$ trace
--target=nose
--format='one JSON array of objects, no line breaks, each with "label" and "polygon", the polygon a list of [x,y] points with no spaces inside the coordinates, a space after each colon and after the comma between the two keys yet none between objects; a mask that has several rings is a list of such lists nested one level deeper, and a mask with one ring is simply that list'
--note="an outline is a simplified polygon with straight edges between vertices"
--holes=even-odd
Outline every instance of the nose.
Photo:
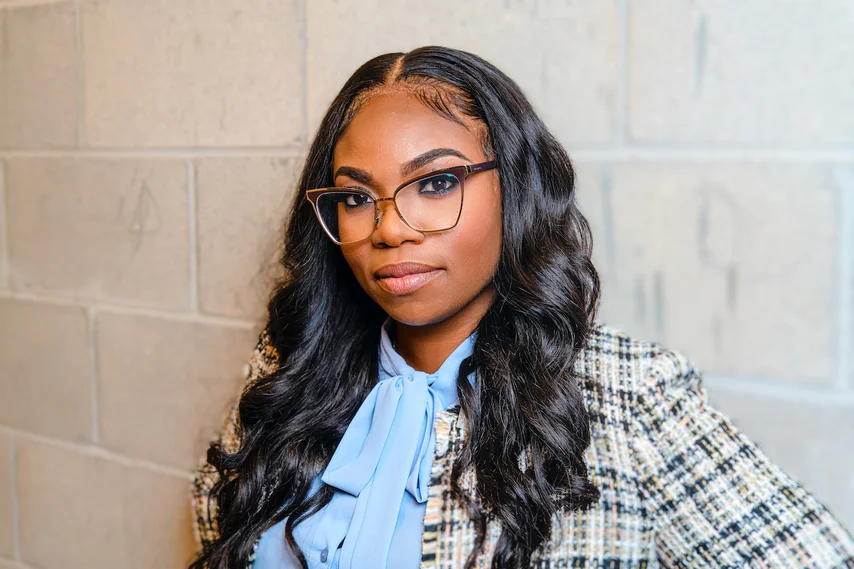
[{"label": "nose", "polygon": [[377,216],[375,219],[375,228],[371,235],[371,239],[375,246],[381,245],[392,246],[398,246],[404,242],[409,241],[420,242],[423,240],[424,234],[408,226],[399,215],[393,201],[389,199],[381,199],[376,202],[377,208]]}]

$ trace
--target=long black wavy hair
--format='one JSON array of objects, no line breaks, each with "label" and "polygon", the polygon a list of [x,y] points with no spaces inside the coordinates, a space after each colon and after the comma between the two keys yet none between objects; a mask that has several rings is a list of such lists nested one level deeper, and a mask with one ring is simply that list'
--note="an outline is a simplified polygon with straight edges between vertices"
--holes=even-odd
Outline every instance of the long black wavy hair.
[{"label": "long black wavy hair", "polygon": [[[375,57],[355,71],[331,104],[310,147],[287,228],[282,263],[287,274],[269,301],[266,330],[279,356],[279,369],[246,387],[239,403],[239,449],[231,455],[213,443],[207,457],[220,476],[210,495],[217,501],[219,538],[199,556],[190,569],[243,567],[259,534],[286,517],[285,538],[305,567],[306,563],[293,538],[294,525],[329,502],[333,490],[326,485],[309,497],[313,479],[324,470],[353,416],[378,379],[379,328],[387,315],[362,290],[339,250],[323,232],[304,196],[306,189],[332,186],[332,155],[337,141],[364,101],[386,89],[406,88],[441,115],[480,129],[486,154],[497,161],[502,203],[502,247],[494,278],[495,300],[480,321],[472,355],[461,364],[459,378],[475,371],[476,382],[458,381],[459,399],[468,434],[452,470],[452,491],[473,519],[478,539],[465,567],[472,567],[483,546],[488,521],[500,521],[502,530],[492,558],[492,568],[528,567],[536,549],[549,538],[553,513],[583,508],[598,500],[598,491],[589,479],[583,455],[590,441],[588,416],[572,366],[590,334],[598,306],[600,282],[591,260],[592,239],[588,223],[576,206],[574,173],[568,155],[542,123],[516,83],[484,59],[460,50],[433,46]],[[477,499],[468,497],[459,484],[460,473],[475,468]],[[524,450],[528,465],[523,471],[519,458]]]}]

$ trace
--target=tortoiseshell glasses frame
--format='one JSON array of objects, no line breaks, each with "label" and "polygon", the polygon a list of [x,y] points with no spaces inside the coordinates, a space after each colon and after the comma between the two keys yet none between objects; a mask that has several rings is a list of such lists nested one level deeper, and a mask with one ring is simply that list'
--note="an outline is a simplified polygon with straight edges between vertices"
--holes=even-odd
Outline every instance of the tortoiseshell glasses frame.
[{"label": "tortoiseshell glasses frame", "polygon": [[[335,243],[339,245],[354,243],[367,239],[378,226],[382,218],[379,202],[392,200],[398,215],[409,228],[424,233],[432,233],[446,231],[455,227],[460,219],[464,200],[464,180],[473,174],[496,168],[496,160],[492,160],[480,163],[455,166],[432,171],[405,181],[396,188],[391,197],[379,198],[368,190],[356,187],[331,187],[306,190],[306,198],[311,204],[317,219],[327,236]],[[450,217],[440,223],[441,227],[418,227],[430,223],[414,223],[404,215],[397,198],[400,192],[414,184],[442,176],[443,175],[453,175],[459,183],[459,205],[454,216],[452,208]],[[368,200],[374,204],[372,223],[365,224],[365,235],[355,239],[341,240],[330,222],[325,221],[321,211],[323,203],[339,203],[332,200],[340,200],[342,195],[347,197],[358,196],[367,201],[349,207],[367,206]],[[340,222],[337,208],[335,224]]]}]

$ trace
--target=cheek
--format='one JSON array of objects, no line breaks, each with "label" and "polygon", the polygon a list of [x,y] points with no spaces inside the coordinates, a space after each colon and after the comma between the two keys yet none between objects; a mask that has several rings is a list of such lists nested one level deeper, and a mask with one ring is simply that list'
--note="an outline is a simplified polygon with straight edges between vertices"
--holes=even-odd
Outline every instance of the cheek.
[{"label": "cheek", "polygon": [[342,254],[355,277],[357,281],[363,288],[367,290],[367,284],[365,281],[365,277],[367,262],[367,251],[365,251],[363,246],[347,246],[341,248]]},{"label": "cheek", "polygon": [[500,253],[501,243],[501,218],[500,209],[493,207],[487,211],[481,210],[481,215],[472,217],[471,222],[464,225],[455,237],[455,242],[452,246],[454,260],[457,270],[471,275],[472,279],[477,279],[481,285],[491,278],[497,265]]}]

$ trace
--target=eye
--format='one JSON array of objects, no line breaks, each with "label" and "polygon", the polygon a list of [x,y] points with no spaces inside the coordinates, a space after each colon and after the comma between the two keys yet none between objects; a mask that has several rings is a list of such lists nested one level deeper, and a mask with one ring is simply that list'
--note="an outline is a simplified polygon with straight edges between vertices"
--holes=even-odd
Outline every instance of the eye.
[{"label": "eye", "polygon": [[420,193],[433,194],[444,194],[456,188],[459,183],[456,177],[452,174],[442,174],[424,179],[419,182]]},{"label": "eye", "polygon": [[344,199],[344,203],[346,207],[351,208],[359,207],[366,204],[371,200],[366,195],[360,194],[352,193],[354,194],[347,194]]}]

